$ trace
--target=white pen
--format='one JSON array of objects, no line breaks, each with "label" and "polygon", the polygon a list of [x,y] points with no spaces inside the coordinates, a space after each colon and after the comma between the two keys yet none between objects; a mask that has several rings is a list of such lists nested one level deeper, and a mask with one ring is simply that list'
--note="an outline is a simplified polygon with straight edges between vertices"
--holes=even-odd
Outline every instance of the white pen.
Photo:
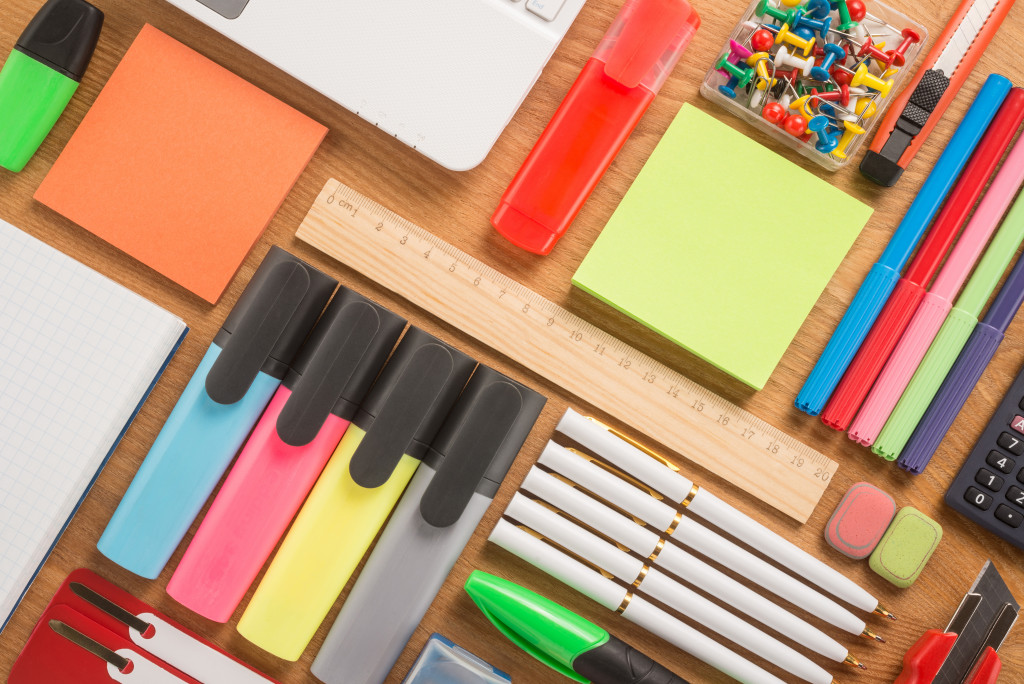
[{"label": "white pen", "polygon": [[692,482],[645,451],[621,438],[601,423],[583,416],[569,408],[555,429],[577,442],[633,477],[700,517],[715,525],[771,558],[775,559],[820,588],[860,609],[895,619],[871,594],[837,571]]},{"label": "white pen", "polygon": [[506,520],[501,518],[489,538],[494,543],[610,610],[617,612],[627,619],[743,684],[785,684],[782,680],[650,603],[642,598]]},{"label": "white pen", "polygon": [[533,466],[520,488],[556,507],[587,526],[709,594],[732,606],[805,647],[834,661],[862,667],[849,653],[847,648],[804,620],[728,576],[638,523],[547,472]]},{"label": "white pen", "polygon": [[584,457],[550,441],[537,462],[558,473],[592,493],[668,535],[673,539],[730,569],[735,570],[751,581],[833,625],[850,633],[878,640],[882,640],[866,629],[865,622],[829,598],[743,548],[680,513],[664,502]]},{"label": "white pen", "polygon": [[812,684],[831,684],[833,678],[828,672],[801,654],[709,600],[685,587],[662,572],[576,525],[549,508],[517,492],[505,512],[505,516],[540,534],[544,538],[567,550],[578,557],[675,610],[686,617],[774,664],[791,674]]}]

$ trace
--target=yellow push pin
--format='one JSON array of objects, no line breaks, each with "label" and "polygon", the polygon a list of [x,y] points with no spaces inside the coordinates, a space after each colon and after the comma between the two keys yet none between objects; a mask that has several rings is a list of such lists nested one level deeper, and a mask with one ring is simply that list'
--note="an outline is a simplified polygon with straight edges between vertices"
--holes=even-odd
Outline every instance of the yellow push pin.
[{"label": "yellow push pin", "polygon": [[775,43],[779,44],[783,42],[789,43],[795,47],[801,49],[805,58],[809,55],[814,46],[815,42],[813,39],[809,40],[805,39],[791,31],[789,24],[783,23],[776,35]]},{"label": "yellow push pin", "polygon": [[837,147],[831,154],[840,159],[846,159],[846,151],[852,142],[856,137],[865,133],[864,128],[850,121],[843,121],[845,129]]},{"label": "yellow push pin", "polygon": [[877,110],[877,106],[873,99],[868,97],[860,97],[857,102],[854,110],[857,115],[863,119],[867,119],[873,117]]},{"label": "yellow push pin", "polygon": [[887,96],[893,85],[893,80],[884,80],[874,75],[869,73],[867,63],[861,63],[855,71],[850,83],[851,87],[855,87],[863,85],[879,92],[883,98]]},{"label": "yellow push pin", "polygon": [[805,95],[798,98],[789,104],[789,108],[799,112],[805,119],[810,120],[815,114],[809,109],[808,101],[811,95]]}]

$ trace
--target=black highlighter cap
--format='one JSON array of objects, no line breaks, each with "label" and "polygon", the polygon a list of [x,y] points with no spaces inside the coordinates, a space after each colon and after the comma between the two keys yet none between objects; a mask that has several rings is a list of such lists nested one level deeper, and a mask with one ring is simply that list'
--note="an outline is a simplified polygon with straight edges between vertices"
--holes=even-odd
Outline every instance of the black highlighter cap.
[{"label": "black highlighter cap", "polygon": [[407,324],[405,319],[349,289],[341,287],[323,314],[299,352],[283,384],[292,391],[276,423],[278,435],[286,444],[303,447],[315,438],[330,413],[350,421]]},{"label": "black highlighter cap", "polygon": [[355,482],[364,488],[377,488],[388,480],[404,454],[417,458],[423,457],[476,366],[476,361],[420,329],[410,327],[375,383],[353,422],[367,433],[353,454],[349,466],[350,474]]},{"label": "black highlighter cap", "polygon": [[89,64],[99,38],[104,18],[102,11],[83,0],[48,0],[28,24],[14,48],[76,81],[81,81]]},{"label": "black highlighter cap", "polygon": [[420,505],[421,515],[428,524],[441,529],[457,522],[475,492],[493,498],[527,438],[546,403],[546,398],[521,384],[488,367],[480,366],[436,437],[424,462],[435,469],[436,473],[424,492]]},{"label": "black highlighter cap", "polygon": [[275,245],[270,250],[224,322],[213,342],[222,348],[206,379],[206,391],[213,400],[222,404],[233,404],[244,396],[260,371],[280,379],[284,378],[289,365],[335,289],[337,281]]}]

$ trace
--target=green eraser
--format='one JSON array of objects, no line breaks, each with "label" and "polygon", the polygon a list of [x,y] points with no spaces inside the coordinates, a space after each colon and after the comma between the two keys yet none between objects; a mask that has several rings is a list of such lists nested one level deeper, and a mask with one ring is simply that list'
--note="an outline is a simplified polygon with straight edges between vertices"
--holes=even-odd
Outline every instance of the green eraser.
[{"label": "green eraser", "polygon": [[912,507],[904,507],[898,512],[870,557],[869,564],[872,570],[898,587],[907,588],[917,580],[942,538],[942,528],[938,523]]}]

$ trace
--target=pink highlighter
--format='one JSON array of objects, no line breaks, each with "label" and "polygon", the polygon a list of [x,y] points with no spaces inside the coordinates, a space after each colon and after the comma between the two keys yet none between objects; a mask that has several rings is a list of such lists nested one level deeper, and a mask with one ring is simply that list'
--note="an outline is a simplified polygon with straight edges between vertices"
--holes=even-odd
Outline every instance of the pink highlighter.
[{"label": "pink highlighter", "polygon": [[491,220],[495,229],[517,246],[538,254],[548,254],[570,225],[675,66],[700,24],[700,18],[686,0],[627,0],[503,196]]},{"label": "pink highlighter", "polygon": [[189,609],[209,619],[223,623],[229,619],[291,522],[347,429],[359,405],[397,341],[407,321],[359,295],[342,287],[324,312],[248,440],[167,586],[168,594]]}]

